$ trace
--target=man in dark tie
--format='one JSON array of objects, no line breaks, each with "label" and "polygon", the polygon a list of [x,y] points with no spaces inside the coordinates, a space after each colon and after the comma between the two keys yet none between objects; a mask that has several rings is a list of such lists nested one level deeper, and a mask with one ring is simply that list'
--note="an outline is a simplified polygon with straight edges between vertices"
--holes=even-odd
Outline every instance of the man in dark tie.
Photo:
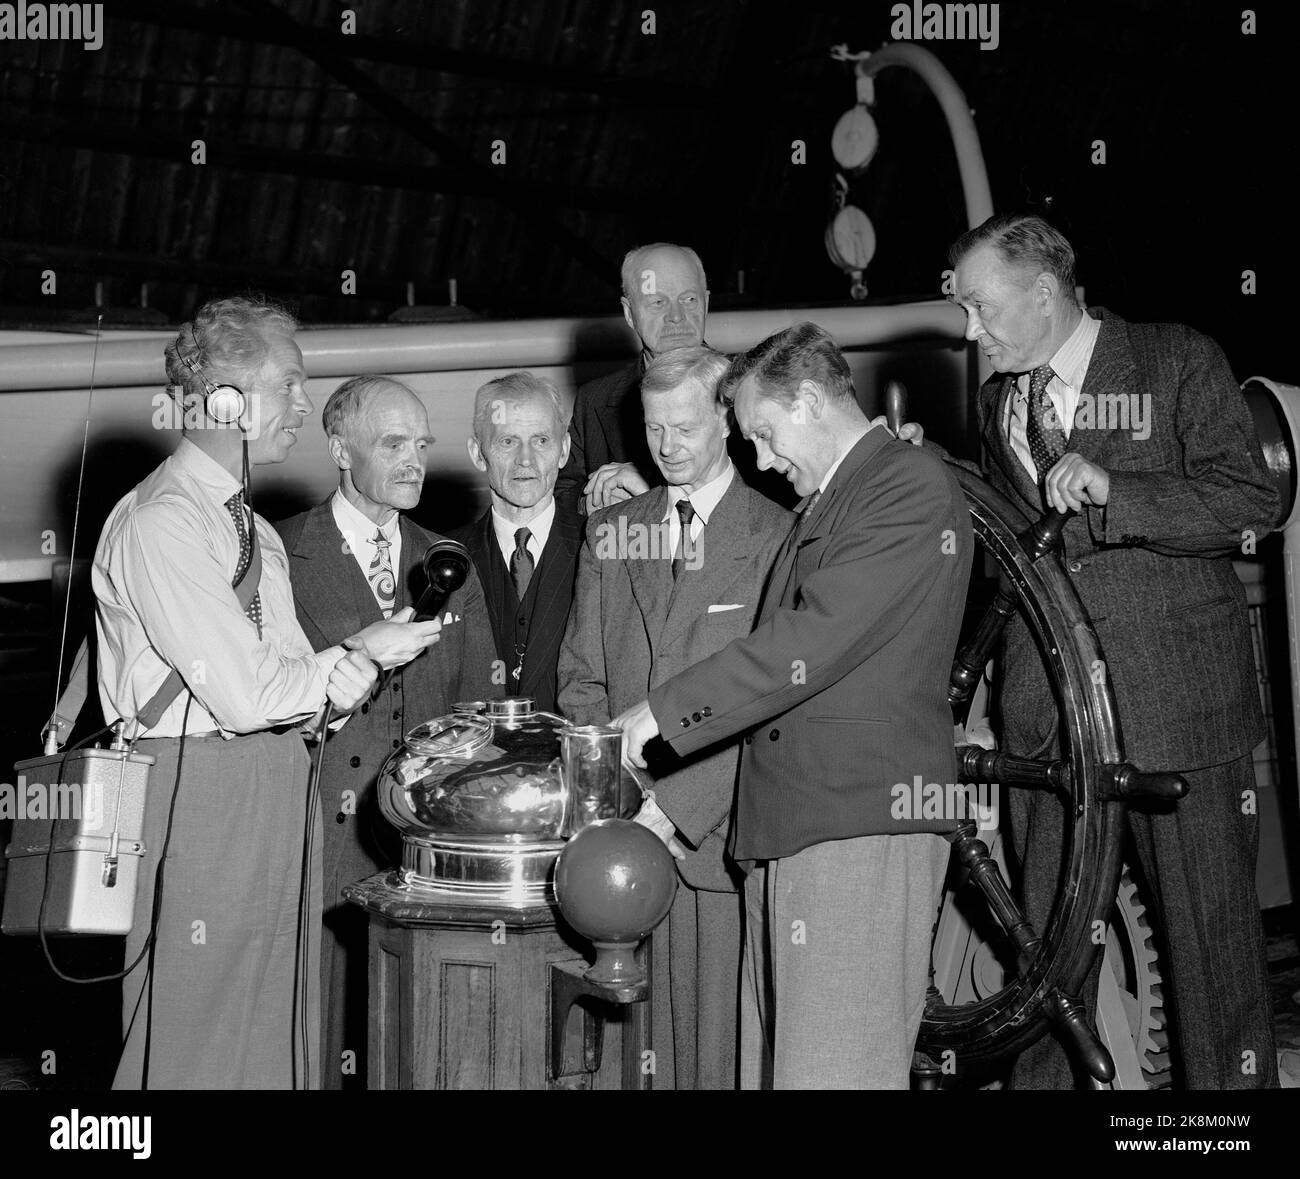
[{"label": "man in dark tie", "polygon": [[[726,358],[706,347],[691,347],[664,354],[650,364],[641,382],[646,438],[666,485],[594,513],[588,520],[571,615],[559,663],[560,710],[578,724],[602,724],[644,698],[652,688],[751,630],[771,561],[790,528],[793,516],[741,481],[727,454],[728,408],[717,398],[717,385],[729,366]],[[734,740],[700,757],[664,759],[655,765],[654,795],[637,818],[677,843],[681,881],[671,911],[654,935],[652,1013],[655,1087],[685,1089],[734,1089],[741,931],[737,876],[725,853],[740,744]]]},{"label": "man in dark tie", "polygon": [[[977,408],[987,479],[1032,519],[1048,506],[1077,512],[1064,531],[1064,563],[1100,637],[1129,760],[1145,771],[1177,771],[1190,783],[1189,795],[1172,807],[1128,807],[1132,847],[1164,935],[1165,979],[1182,1084],[1195,1090],[1276,1086],[1276,1066],[1255,874],[1258,837],[1251,752],[1264,735],[1244,594],[1230,558],[1255,546],[1275,523],[1278,506],[1249,413],[1222,352],[1212,340],[1182,325],[1128,323],[1107,310],[1084,313],[1075,299],[1074,252],[1063,235],[1037,216],[997,216],[959,238],[950,251],[958,301],[968,316],[967,338],[978,343],[995,371],[978,393]],[[1004,746],[1011,754],[1048,758],[1057,748],[1057,713],[1037,648],[1025,625],[1015,619],[1007,630],[1000,691]],[[1043,791],[1012,790],[1012,816],[1027,908],[1041,931],[1056,891],[1065,817],[1058,796]],[[1071,1065],[1050,1036],[1022,1056],[1013,1078],[1017,1087],[1070,1087]],[[1096,992],[1095,970],[1086,997],[1091,1006]]]},{"label": "man in dark tie", "polygon": [[942,837],[965,815],[917,815],[898,805],[897,788],[914,781],[955,783],[956,767],[946,686],[959,628],[974,544],[966,505],[954,476],[936,456],[898,442],[862,414],[845,359],[824,329],[804,322],[776,334],[733,362],[722,388],[762,470],[775,469],[804,497],[802,516],[778,552],[752,632],[655,686],[619,719],[633,764],[645,765],[644,746],[658,735],[681,757],[743,736],[732,854],[754,864],[745,884],[746,925],[741,1020],[741,1079],[748,1088],[906,1088],[929,980],[930,938],[949,853]]},{"label": "man in dark tie", "polygon": [[483,585],[498,656],[492,679],[496,694],[532,697],[541,710],[556,710],[556,664],[571,603],[579,542],[579,523],[576,511],[559,503],[555,495],[556,479],[569,451],[562,404],[552,382],[519,371],[487,383],[476,392],[472,435],[467,444],[472,463],[487,476],[492,504],[481,518],[451,534],[469,549]]},{"label": "man in dark tie", "polygon": [[[392,865],[400,854],[400,841],[378,811],[375,789],[379,769],[410,728],[450,711],[454,702],[501,695],[490,683],[495,652],[482,589],[472,568],[465,585],[447,601],[438,645],[382,684],[375,695],[326,743],[321,779],[325,932],[322,953],[322,1082],[324,1088],[364,1088],[366,1079],[367,997],[367,922],[364,912],[343,899],[342,888]],[[419,504],[431,436],[427,414],[419,397],[399,381],[383,376],[360,376],[343,383],[329,398],[321,415],[331,456],[339,470],[339,488],[325,503],[276,525],[287,552],[297,618],[313,648],[321,651],[381,617],[406,620],[424,587],[422,559],[437,538],[402,515]]]}]

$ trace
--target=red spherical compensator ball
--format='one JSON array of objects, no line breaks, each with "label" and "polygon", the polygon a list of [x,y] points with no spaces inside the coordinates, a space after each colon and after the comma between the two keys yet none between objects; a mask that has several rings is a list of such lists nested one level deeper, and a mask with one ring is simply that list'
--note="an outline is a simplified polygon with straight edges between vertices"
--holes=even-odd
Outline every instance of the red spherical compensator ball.
[{"label": "red spherical compensator ball", "polygon": [[[647,828],[630,820],[608,819],[590,824],[569,840],[556,865],[555,890],[562,914],[573,929],[602,950],[607,947],[633,947],[666,917],[675,896],[677,881],[673,857],[661,840]],[[589,978],[623,974],[629,955],[612,956],[601,954]]]}]

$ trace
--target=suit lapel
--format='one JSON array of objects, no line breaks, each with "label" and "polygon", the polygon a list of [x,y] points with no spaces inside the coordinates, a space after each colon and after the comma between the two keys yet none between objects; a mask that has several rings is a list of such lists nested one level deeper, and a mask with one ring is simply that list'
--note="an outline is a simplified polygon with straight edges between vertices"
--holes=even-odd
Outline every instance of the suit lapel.
[{"label": "suit lapel", "polygon": [[570,586],[579,540],[579,522],[567,514],[558,503],[550,534],[537,571],[538,584],[530,633],[536,634],[539,621],[546,630],[554,629],[548,625],[553,621],[549,616],[559,608],[567,614],[567,604],[572,595],[564,593],[566,580]]},{"label": "suit lapel", "polygon": [[673,585],[663,626],[659,632],[665,645],[671,643],[689,626],[705,614],[710,604],[723,604],[720,596],[742,574],[753,555],[749,542],[750,533],[749,512],[751,490],[741,481],[738,473],[734,473],[732,482],[714,510],[700,537],[702,563],[699,569],[683,571],[680,581]]},{"label": "suit lapel", "polygon": [[1025,503],[1036,511],[1041,509],[1041,494],[1038,487],[1013,450],[1003,426],[1008,404],[1017,391],[1017,374],[1005,374],[991,396],[992,408],[984,424],[984,442],[987,454],[1000,470],[1003,477]]},{"label": "suit lapel", "polygon": [[1112,418],[1110,406],[1130,403],[1128,399],[1137,392],[1137,369],[1122,321],[1103,313],[1097,338],[1080,393],[1080,399],[1070,437],[1069,448],[1091,462],[1104,466],[1101,457],[1124,432],[1115,428],[1107,429],[1099,428]]},{"label": "suit lapel", "polygon": [[[673,585],[671,574],[671,554],[666,555],[651,547],[645,539],[645,556],[624,559],[634,597],[650,634],[660,634],[666,622]],[[630,530],[636,527],[644,538],[655,536],[667,511],[668,493],[666,487],[657,487],[650,493],[635,500],[623,514],[629,529],[628,537],[635,535]],[[667,537],[665,528],[661,536]]]},{"label": "suit lapel", "polygon": [[329,500],[309,513],[291,556],[317,563],[321,574],[302,578],[295,588],[301,607],[323,634],[330,635],[355,620],[362,626],[383,619],[378,604],[352,553],[344,550],[344,541],[334,520]]}]

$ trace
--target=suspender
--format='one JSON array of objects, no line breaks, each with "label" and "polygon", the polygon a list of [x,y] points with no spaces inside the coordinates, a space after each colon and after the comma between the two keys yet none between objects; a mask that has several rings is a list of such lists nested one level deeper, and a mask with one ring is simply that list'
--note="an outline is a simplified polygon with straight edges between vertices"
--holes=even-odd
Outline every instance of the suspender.
[{"label": "suspender", "polygon": [[[88,692],[89,666],[89,637],[82,641],[75,657],[67,684],[45,729],[55,731],[58,747],[62,746],[83,709]],[[137,715],[138,731],[151,729],[159,723],[162,715],[184,688],[184,679],[174,667],[159,688]],[[256,523],[255,518],[250,533],[252,540],[250,560],[244,575],[233,588],[241,609],[246,611],[258,590],[262,566],[259,546],[256,541]]]}]

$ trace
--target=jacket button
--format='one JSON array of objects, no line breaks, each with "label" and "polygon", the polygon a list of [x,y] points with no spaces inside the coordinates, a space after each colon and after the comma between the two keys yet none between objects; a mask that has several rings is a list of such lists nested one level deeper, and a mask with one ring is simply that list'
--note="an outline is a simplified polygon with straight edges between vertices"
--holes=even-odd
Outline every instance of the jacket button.
[{"label": "jacket button", "polygon": [[517,619],[517,626],[522,629],[527,626],[527,619],[525,615],[520,615]]},{"label": "jacket button", "polygon": [[370,706],[368,702],[367,703],[363,703],[360,710],[363,715],[367,714]]},{"label": "jacket button", "polygon": [[350,758],[349,763],[352,768],[359,768],[361,764],[360,756],[354,756]]},{"label": "jacket button", "polygon": [[753,741],[752,735],[744,737],[744,745],[752,745]]},{"label": "jacket button", "polygon": [[402,717],[402,711],[399,709],[395,709],[393,712],[393,719],[401,721]]},{"label": "jacket button", "polygon": [[702,710],[704,717],[711,717],[712,713],[711,707],[706,707]]},{"label": "jacket button", "polygon": [[400,748],[401,744],[401,740],[395,738],[392,742],[392,747],[395,749]]},{"label": "jacket button", "polygon": [[335,820],[337,824],[342,824],[346,822],[346,815],[341,812],[336,815]]},{"label": "jacket button", "polygon": [[692,715],[692,720],[698,723],[701,721],[702,717],[700,712],[693,712]]},{"label": "jacket button", "polygon": [[1070,561],[1067,567],[1070,573],[1077,573],[1081,571],[1082,567],[1082,563],[1078,560]]},{"label": "jacket button", "polygon": [[394,677],[391,683],[391,689],[395,692],[400,692],[402,687],[402,683],[400,675]]},{"label": "jacket button", "polygon": [[774,742],[778,740],[780,734],[778,729],[775,728],[770,731],[769,736],[769,740]]},{"label": "jacket button", "polygon": [[689,718],[683,717],[680,721],[680,725],[684,728],[688,728],[690,724]]}]

